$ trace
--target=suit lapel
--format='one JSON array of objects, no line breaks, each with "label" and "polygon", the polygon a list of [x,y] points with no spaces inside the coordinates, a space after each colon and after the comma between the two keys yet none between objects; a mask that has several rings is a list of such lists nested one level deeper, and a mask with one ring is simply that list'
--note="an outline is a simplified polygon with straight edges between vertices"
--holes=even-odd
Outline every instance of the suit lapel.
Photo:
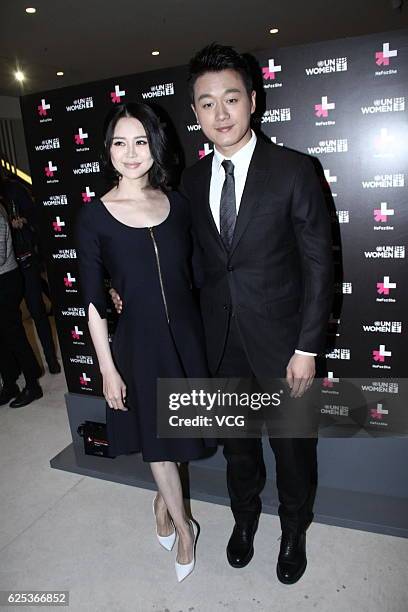
[{"label": "suit lapel", "polygon": [[257,200],[264,191],[264,185],[268,177],[270,168],[266,162],[265,145],[258,137],[257,143],[250,163],[244,189],[241,200],[231,247],[230,252],[230,257],[238,244],[257,206]]}]

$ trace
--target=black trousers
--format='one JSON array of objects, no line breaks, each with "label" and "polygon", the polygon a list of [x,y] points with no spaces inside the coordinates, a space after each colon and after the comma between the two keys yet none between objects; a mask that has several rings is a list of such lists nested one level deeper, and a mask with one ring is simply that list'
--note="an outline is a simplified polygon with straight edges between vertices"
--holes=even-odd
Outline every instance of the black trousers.
[{"label": "black trousers", "polygon": [[[313,519],[313,506],[317,485],[317,438],[271,438],[269,442],[274,453],[276,464],[276,477],[279,499],[279,514],[282,531],[298,532],[307,528]],[[253,520],[261,511],[261,503],[260,494],[265,485],[266,475],[261,438],[225,438],[223,451],[227,462],[227,484],[231,502],[231,508],[237,525]],[[234,317],[232,317],[223,357],[217,375],[219,377],[236,377],[255,378],[242,343]]]},{"label": "black trousers", "polygon": [[38,378],[41,374],[41,370],[25,332],[20,309],[20,304],[23,297],[23,285],[19,268],[0,275],[0,370],[4,386],[13,386],[22,370],[28,387],[36,386]]},{"label": "black trousers", "polygon": [[24,298],[28,309],[35,324],[38,336],[42,346],[47,363],[53,362],[56,358],[56,352],[50,324],[43,299],[42,294],[43,287],[40,267],[38,262],[34,259],[29,268],[21,268],[21,272],[24,280]]}]

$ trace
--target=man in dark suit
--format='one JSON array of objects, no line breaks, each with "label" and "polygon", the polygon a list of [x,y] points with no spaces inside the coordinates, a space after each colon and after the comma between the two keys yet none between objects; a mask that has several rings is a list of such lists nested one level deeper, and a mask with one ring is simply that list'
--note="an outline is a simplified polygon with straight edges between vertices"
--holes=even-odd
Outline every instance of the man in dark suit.
[{"label": "man in dark suit", "polygon": [[[204,271],[200,295],[210,369],[213,375],[219,377],[244,377],[259,380],[275,377],[286,377],[293,396],[301,396],[311,386],[315,373],[315,355],[324,351],[327,322],[330,310],[332,277],[330,223],[322,191],[311,160],[306,156],[257,138],[250,126],[251,116],[255,109],[255,99],[250,70],[244,58],[230,47],[213,44],[200,51],[190,62],[190,85],[193,110],[205,136],[214,144],[214,152],[184,171],[181,188],[189,200],[193,225]],[[278,579],[287,584],[295,583],[304,573],[306,566],[305,532],[313,517],[312,507],[317,480],[316,438],[288,438],[270,437],[270,443],[275,455],[282,535],[277,567]],[[235,523],[227,548],[227,557],[232,567],[245,567],[252,558],[254,537],[261,508],[260,496],[266,477],[260,438],[231,438],[224,441],[224,455],[227,461],[227,481]]]}]

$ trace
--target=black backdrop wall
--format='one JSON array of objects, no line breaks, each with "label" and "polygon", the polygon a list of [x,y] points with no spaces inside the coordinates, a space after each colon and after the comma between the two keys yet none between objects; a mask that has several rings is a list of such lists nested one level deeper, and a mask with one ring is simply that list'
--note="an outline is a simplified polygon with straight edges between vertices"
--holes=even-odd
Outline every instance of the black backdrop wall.
[{"label": "black backdrop wall", "polygon": [[[405,245],[408,227],[408,118],[407,106],[408,48],[406,31],[401,31],[276,50],[259,54],[257,58],[262,69],[263,95],[258,92],[257,126],[273,141],[317,157],[321,163],[333,208],[333,228],[336,245],[334,255],[337,266],[337,297],[329,330],[328,357],[330,377],[346,376],[379,378],[402,377],[405,371],[403,342],[408,306],[404,274],[406,270]],[[80,297],[80,282],[73,239],[74,221],[77,210],[105,190],[100,161],[103,120],[111,105],[123,101],[146,101],[160,105],[177,131],[187,166],[212,150],[196,122],[188,98],[185,66],[90,83],[23,97],[21,101],[29,153],[34,193],[43,213],[43,232],[51,284],[55,300],[57,326],[69,391],[101,395],[101,383]]]},{"label": "black backdrop wall", "polygon": [[[407,110],[408,44],[407,31],[392,32],[266,51],[258,54],[260,81],[256,127],[274,142],[315,156],[320,162],[329,205],[333,211],[334,254],[337,272],[336,295],[328,336],[328,377],[324,384],[326,392],[335,386],[339,377],[365,378],[367,388],[391,395],[399,393],[398,381],[406,372],[404,335],[408,309],[405,249],[408,232],[408,133]],[[105,190],[100,163],[103,120],[110,107],[122,101],[144,101],[160,105],[166,124],[175,126],[187,166],[213,149],[202,133],[190,108],[186,82],[187,70],[183,66],[105,80],[23,97],[21,101],[35,196],[42,209],[43,229],[51,286],[54,297],[57,327],[69,392],[85,395],[101,395],[101,382],[80,296],[80,282],[73,239],[76,211]],[[387,422],[386,414],[373,414],[373,422]],[[330,403],[328,409],[341,416],[341,406]]]}]

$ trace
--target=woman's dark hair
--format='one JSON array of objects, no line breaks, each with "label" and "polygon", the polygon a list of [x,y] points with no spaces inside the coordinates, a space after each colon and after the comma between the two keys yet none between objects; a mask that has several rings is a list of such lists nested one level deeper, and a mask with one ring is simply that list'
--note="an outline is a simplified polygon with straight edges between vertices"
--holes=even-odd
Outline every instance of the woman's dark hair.
[{"label": "woman's dark hair", "polygon": [[217,72],[228,69],[235,70],[240,74],[249,97],[253,89],[253,84],[250,66],[244,56],[235,51],[233,47],[221,45],[216,43],[212,43],[198,52],[191,59],[189,63],[189,75],[188,80],[189,90],[192,102],[194,105],[194,85],[198,77],[208,72]]},{"label": "woman's dark hair", "polygon": [[110,151],[114,132],[117,124],[120,119],[126,117],[131,117],[139,120],[142,124],[145,130],[151,154],[154,161],[148,173],[148,180],[151,187],[167,190],[169,187],[172,166],[174,163],[168,147],[167,139],[159,118],[152,108],[145,104],[139,103],[126,103],[113,107],[105,119],[104,136],[103,163],[107,177],[111,184],[118,186],[121,175],[114,167],[112,163]]}]

